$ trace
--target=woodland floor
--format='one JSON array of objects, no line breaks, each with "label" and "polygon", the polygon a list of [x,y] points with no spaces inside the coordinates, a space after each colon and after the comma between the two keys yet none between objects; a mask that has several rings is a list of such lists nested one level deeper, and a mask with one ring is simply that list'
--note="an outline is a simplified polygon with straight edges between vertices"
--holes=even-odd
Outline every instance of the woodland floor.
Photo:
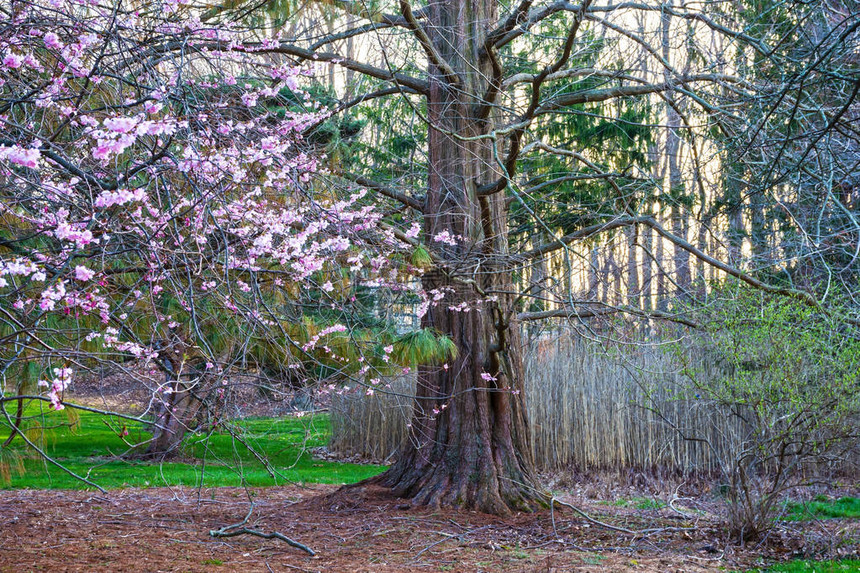
[{"label": "woodland floor", "polygon": [[860,550],[860,524],[857,519],[783,523],[761,544],[741,548],[731,545],[717,528],[717,522],[706,507],[696,506],[694,519],[685,519],[669,508],[639,509],[602,503],[575,493],[563,498],[602,520],[631,529],[665,528],[647,536],[636,537],[601,528],[564,509],[500,518],[476,513],[412,508],[376,486],[338,490],[337,486],[317,485],[254,489],[255,508],[247,526],[266,532],[277,531],[311,547],[318,554],[312,557],[279,541],[246,536],[218,540],[209,536],[209,531],[242,520],[249,508],[248,491],[236,488],[194,489],[122,489],[107,492],[13,490],[0,492],[0,571],[19,573],[27,571],[194,571],[272,571],[393,572],[398,571],[540,572],[589,571],[692,572],[745,570],[768,563],[797,557],[818,559],[856,556]]}]

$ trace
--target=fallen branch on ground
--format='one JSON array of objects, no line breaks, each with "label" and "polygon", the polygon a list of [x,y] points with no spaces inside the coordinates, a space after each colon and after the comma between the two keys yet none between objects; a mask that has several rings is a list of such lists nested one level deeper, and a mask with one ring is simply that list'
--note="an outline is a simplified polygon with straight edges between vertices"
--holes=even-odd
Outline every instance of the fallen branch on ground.
[{"label": "fallen branch on ground", "polygon": [[551,500],[551,508],[556,504],[569,508],[589,522],[595,525],[611,530],[623,533],[636,535],[638,532],[621,527],[611,525],[595,519],[587,514],[583,511],[569,503],[563,502],[554,497]]},{"label": "fallen branch on ground", "polygon": [[224,538],[233,537],[241,535],[251,535],[267,539],[278,539],[285,542],[291,546],[304,551],[313,557],[316,553],[309,547],[278,532],[265,533],[254,529],[243,527],[248,521],[254,508],[254,504],[252,503],[248,513],[242,521],[236,524],[228,525],[216,530],[210,530],[209,535],[215,538]]},{"label": "fallen branch on ground", "polygon": [[[592,524],[610,530],[638,537],[643,537],[657,533],[676,531],[688,531],[696,529],[695,527],[674,527],[652,528],[637,530],[633,530],[622,527],[612,525],[598,520],[592,517],[580,509],[571,504],[562,501],[552,496],[551,501],[551,508],[554,508],[555,504],[565,507],[570,509]],[[552,516],[554,531],[555,529],[555,519],[553,512]]]}]

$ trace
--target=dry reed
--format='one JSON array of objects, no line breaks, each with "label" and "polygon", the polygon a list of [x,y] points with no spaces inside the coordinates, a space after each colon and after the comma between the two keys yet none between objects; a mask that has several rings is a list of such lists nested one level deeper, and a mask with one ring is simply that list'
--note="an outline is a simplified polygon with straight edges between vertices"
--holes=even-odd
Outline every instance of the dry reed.
[{"label": "dry reed", "polygon": [[[702,400],[686,389],[690,386],[673,355],[659,345],[643,344],[607,351],[595,343],[563,335],[533,339],[526,351],[526,394],[535,460],[540,470],[580,469],[658,468],[686,473],[719,471],[720,460],[729,461],[748,431],[735,416],[716,404]],[[399,377],[390,381],[392,394],[357,394],[337,396],[332,403],[332,450],[340,454],[361,456],[377,460],[389,460],[405,435],[415,384],[415,375]],[[688,351],[685,362],[693,364],[702,376],[714,375],[718,370],[703,351]]]},{"label": "dry reed", "polygon": [[407,434],[406,425],[411,414],[412,402],[416,384],[416,374],[393,377],[386,380],[387,388],[369,396],[362,391],[334,395],[331,404],[331,416],[332,436],[329,446],[330,450],[344,456],[356,456],[375,461],[388,461]]}]

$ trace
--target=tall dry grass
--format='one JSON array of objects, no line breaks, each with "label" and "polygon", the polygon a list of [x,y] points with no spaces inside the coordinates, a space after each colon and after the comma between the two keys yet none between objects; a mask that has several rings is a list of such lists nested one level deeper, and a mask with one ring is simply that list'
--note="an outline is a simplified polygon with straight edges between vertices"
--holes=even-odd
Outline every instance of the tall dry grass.
[{"label": "tall dry grass", "polygon": [[[715,405],[704,403],[682,392],[686,380],[677,360],[661,346],[648,344],[628,346],[609,352],[597,344],[564,336],[542,338],[533,342],[526,356],[526,390],[535,459],[541,469],[560,469],[574,467],[582,470],[629,467],[640,468],[660,467],[685,471],[708,471],[718,469],[720,454],[738,442],[745,430],[734,417],[728,416]],[[694,356],[691,361],[706,374],[716,368],[703,356]]]},{"label": "tall dry grass", "polygon": [[332,433],[329,449],[342,456],[356,456],[376,461],[388,461],[396,451],[399,445],[407,436],[407,423],[412,411],[412,397],[415,391],[416,381],[416,373],[389,378],[384,382],[390,386],[383,392],[377,392],[369,397],[362,392],[334,394],[330,408]]},{"label": "tall dry grass", "polygon": [[[541,470],[577,469],[660,468],[685,472],[719,470],[719,461],[729,459],[747,431],[737,417],[682,390],[687,384],[678,360],[662,346],[647,344],[630,346],[608,351],[596,343],[563,335],[542,337],[532,340],[526,350],[526,394],[535,460]],[[342,455],[357,455],[377,460],[390,459],[405,436],[416,379],[414,375],[390,379],[392,394],[347,394],[334,397],[332,405],[332,450]],[[688,354],[685,361],[707,376],[718,369],[700,350],[698,356]]]}]

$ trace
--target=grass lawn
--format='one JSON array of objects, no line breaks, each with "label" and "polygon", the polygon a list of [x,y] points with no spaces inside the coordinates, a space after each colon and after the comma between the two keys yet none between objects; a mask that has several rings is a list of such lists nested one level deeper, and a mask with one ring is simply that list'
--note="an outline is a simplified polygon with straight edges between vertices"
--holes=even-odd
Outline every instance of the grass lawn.
[{"label": "grass lawn", "polygon": [[766,569],[755,569],[747,573],[847,573],[849,572],[854,573],[860,571],[860,560],[817,561],[797,560],[776,565]]},{"label": "grass lawn", "polygon": [[[194,435],[187,438],[179,461],[153,462],[116,458],[149,437],[142,424],[70,409],[59,412],[39,409],[37,404],[27,408],[26,436],[63,466],[104,488],[176,486],[271,486],[290,482],[311,483],[353,483],[380,473],[385,467],[313,460],[307,449],[327,444],[330,434],[328,414],[293,417],[240,420],[232,425],[233,434],[223,431],[207,437]],[[19,435],[8,448],[0,449],[0,488],[85,489],[89,486],[48,462],[25,444]],[[8,427],[0,429],[0,444],[8,437]],[[268,460],[268,469],[259,459]],[[124,428],[129,433],[121,437]]]},{"label": "grass lawn", "polygon": [[844,497],[834,500],[821,496],[809,502],[789,502],[787,506],[787,511],[784,519],[792,521],[798,521],[816,518],[820,519],[835,518],[860,518],[860,499],[852,497]]}]

